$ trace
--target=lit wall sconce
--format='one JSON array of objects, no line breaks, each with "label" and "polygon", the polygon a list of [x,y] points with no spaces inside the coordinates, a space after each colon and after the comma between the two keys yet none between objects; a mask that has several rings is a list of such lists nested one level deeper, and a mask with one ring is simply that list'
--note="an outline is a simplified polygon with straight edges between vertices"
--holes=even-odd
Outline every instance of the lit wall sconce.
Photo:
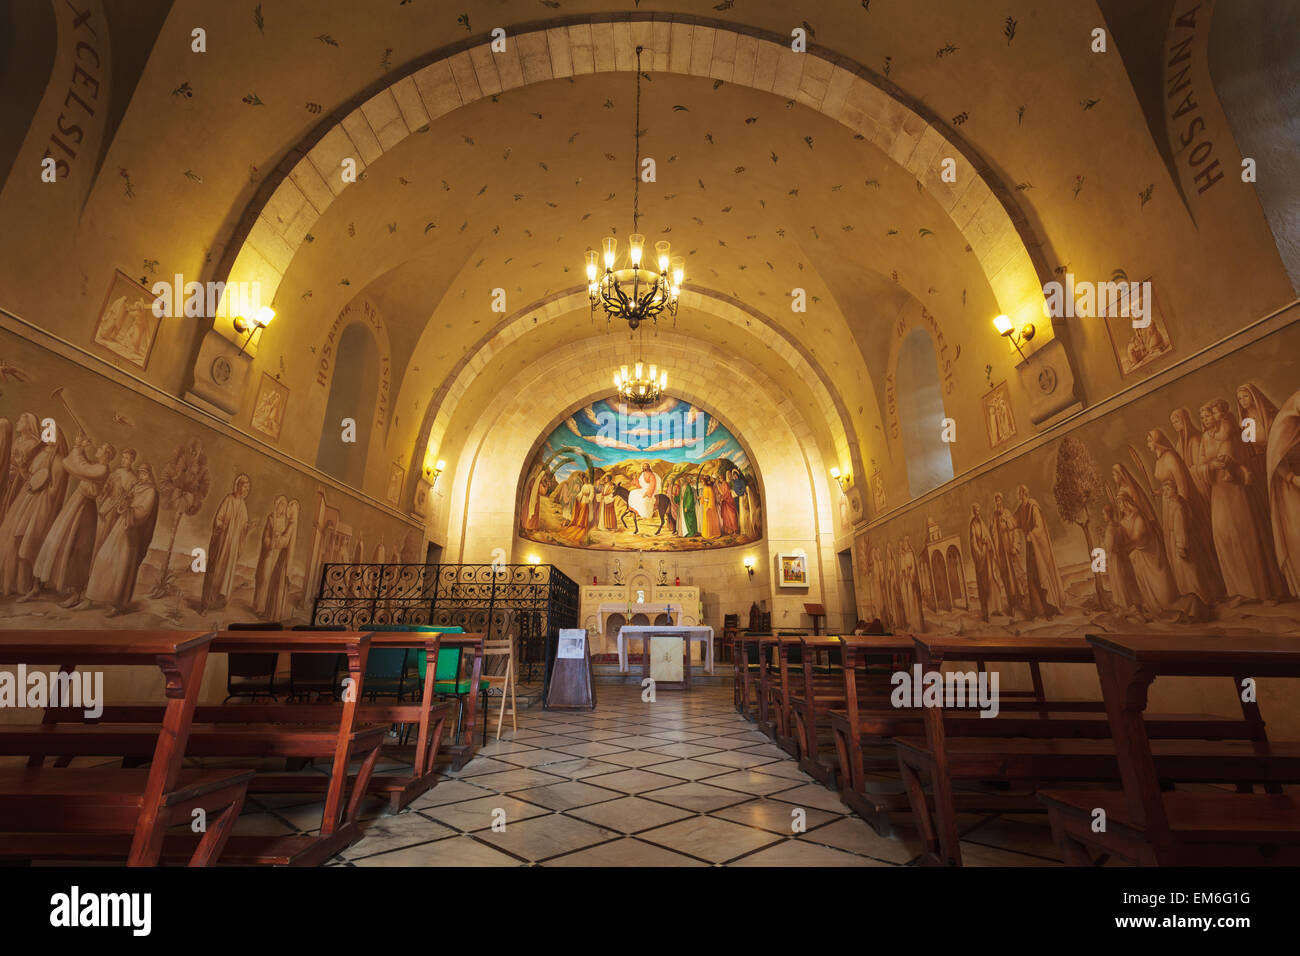
[{"label": "lit wall sconce", "polygon": [[832,467],[830,470],[831,477],[837,481],[843,494],[847,494],[847,488],[851,482],[851,475],[848,473],[841,474],[839,467]]},{"label": "lit wall sconce", "polygon": [[426,478],[430,485],[436,485],[438,479],[445,469],[446,465],[445,460],[439,459],[431,466],[427,461],[424,468]]},{"label": "lit wall sconce", "polygon": [[268,307],[264,307],[258,309],[252,316],[244,315],[236,316],[233,320],[233,326],[238,334],[247,336],[238,354],[243,354],[255,335],[268,326],[274,318],[276,313]]},{"label": "lit wall sconce", "polygon": [[1021,343],[1031,341],[1035,333],[1035,329],[1032,323],[1026,323],[1017,335],[1012,321],[1007,315],[1003,314],[994,318],[993,322],[995,329],[999,335],[1009,338],[1022,358],[1027,361],[1027,357],[1021,348]]},{"label": "lit wall sconce", "polygon": [[528,562],[532,565],[540,565],[540,558],[537,554],[532,554],[528,556]]},{"label": "lit wall sconce", "polygon": [[755,559],[752,555],[744,556],[743,563],[745,568],[751,579],[754,573]]}]

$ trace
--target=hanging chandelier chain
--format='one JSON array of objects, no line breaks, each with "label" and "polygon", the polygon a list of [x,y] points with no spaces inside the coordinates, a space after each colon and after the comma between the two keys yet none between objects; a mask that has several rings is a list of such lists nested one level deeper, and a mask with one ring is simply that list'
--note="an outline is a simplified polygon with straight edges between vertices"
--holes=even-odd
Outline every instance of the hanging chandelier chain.
[{"label": "hanging chandelier chain", "polygon": [[634,199],[633,232],[636,233],[639,217],[640,152],[640,119],[641,85],[641,59],[642,47],[638,46],[636,50],[637,62],[634,125],[635,156],[634,177]]}]

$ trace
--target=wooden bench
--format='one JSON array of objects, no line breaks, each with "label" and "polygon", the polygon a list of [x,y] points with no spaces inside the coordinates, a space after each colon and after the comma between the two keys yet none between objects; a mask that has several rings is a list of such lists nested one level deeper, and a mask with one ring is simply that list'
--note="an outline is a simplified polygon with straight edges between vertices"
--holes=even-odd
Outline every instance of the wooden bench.
[{"label": "wooden bench", "polygon": [[[0,770],[0,859],[71,859],[124,858],[131,852],[130,838],[145,813],[150,771],[114,768],[66,769],[26,769]],[[196,810],[203,813],[202,835],[184,855],[189,866],[209,866],[220,857],[243,806],[252,771],[238,772],[182,769],[171,788],[165,792],[156,818],[163,829],[179,824],[192,826]]]},{"label": "wooden bench", "polygon": [[[1023,813],[1042,806],[1031,799],[1033,786],[1042,781],[1068,780],[1106,783],[1120,780],[1110,723],[1102,724],[1097,713],[1080,709],[1086,702],[1041,699],[1001,701],[1004,713],[993,719],[980,718],[973,710],[957,714],[939,707],[920,708],[925,736],[895,736],[900,772],[925,845],[924,862],[960,865],[960,849],[955,817],[958,809],[988,811],[1015,809]],[[1244,713],[1241,720],[1200,715],[1169,715],[1153,721],[1161,777],[1167,781],[1276,784],[1300,777],[1300,747],[1287,754],[1289,760],[1265,760],[1258,751],[1264,728],[1257,714]],[[939,671],[945,659],[1043,663],[1084,663],[1093,656],[1090,644],[1079,638],[917,638],[917,660],[924,671]],[[969,786],[991,780],[1019,783],[1030,789],[1023,795],[964,793],[959,803],[954,784],[961,782]],[[933,815],[923,787],[926,778],[931,782]],[[1034,694],[1042,694],[1041,680],[1036,678]],[[1187,739],[1200,735],[1215,739]]]},{"label": "wooden bench", "polygon": [[758,713],[758,693],[761,662],[759,647],[759,639],[767,635],[746,632],[736,640],[733,664],[736,682],[737,710],[747,720],[756,721]]},{"label": "wooden bench", "polygon": [[[1201,633],[1197,635],[1089,635],[1087,639],[1093,649],[1113,738],[1122,792],[1047,790],[1039,794],[1067,863],[1082,865],[1104,862],[1112,855],[1140,865],[1215,866],[1294,865],[1300,864],[1300,800],[1279,793],[1227,792],[1169,792],[1163,787],[1162,742],[1152,740],[1151,720],[1144,714],[1151,683],[1161,675],[1231,677],[1245,718],[1262,728],[1249,745],[1266,781],[1287,783],[1296,745],[1269,742],[1262,732],[1263,723],[1257,700],[1242,700],[1242,681],[1248,677],[1300,677],[1300,649],[1292,636],[1255,635],[1243,638]],[[1105,828],[1093,831],[1096,810],[1105,813]]]},{"label": "wooden bench", "polygon": [[771,725],[771,736],[780,748],[796,759],[800,756],[800,748],[791,701],[803,684],[801,635],[783,635],[773,638],[773,661],[765,661],[771,674],[769,681],[769,709]]},{"label": "wooden bench", "polygon": [[[0,665],[51,663],[67,674],[79,666],[146,665],[159,667],[164,677],[167,703],[159,709],[159,724],[141,741],[140,750],[152,762],[149,770],[46,768],[37,766],[0,773],[0,855],[22,858],[87,854],[91,841],[114,841],[111,856],[125,858],[129,866],[156,866],[163,854],[165,830],[176,823],[188,823],[196,809],[205,812],[208,827],[179,858],[192,866],[214,863],[228,845],[231,827],[242,807],[250,774],[245,771],[190,771],[181,767],[213,634],[208,632],[145,630],[21,630],[0,631]],[[46,725],[2,725],[12,741],[33,734],[42,745],[49,732]],[[40,754],[40,749],[17,750],[18,755]]]},{"label": "wooden bench", "polygon": [[[840,638],[836,636],[810,637],[801,637],[801,684],[791,691],[789,705],[799,749],[799,767],[830,789],[838,789],[836,783],[839,764],[830,722],[831,711],[846,708]],[[828,663],[818,664],[818,654],[824,654]]]}]

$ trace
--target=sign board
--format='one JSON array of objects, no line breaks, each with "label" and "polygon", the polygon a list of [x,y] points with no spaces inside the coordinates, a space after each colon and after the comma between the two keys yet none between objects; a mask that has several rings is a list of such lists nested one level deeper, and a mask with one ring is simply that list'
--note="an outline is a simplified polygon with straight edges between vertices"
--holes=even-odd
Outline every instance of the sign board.
[{"label": "sign board", "polygon": [[556,653],[550,669],[544,700],[544,709],[574,710],[578,709],[593,710],[595,706],[595,695],[587,633],[585,629],[560,629],[556,646]]}]

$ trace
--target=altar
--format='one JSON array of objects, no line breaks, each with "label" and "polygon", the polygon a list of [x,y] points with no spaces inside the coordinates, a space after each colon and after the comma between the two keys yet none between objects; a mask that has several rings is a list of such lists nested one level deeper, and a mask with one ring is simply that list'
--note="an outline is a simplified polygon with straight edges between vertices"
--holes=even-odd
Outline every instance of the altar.
[{"label": "altar", "polygon": [[642,677],[652,677],[658,686],[680,687],[688,691],[691,685],[690,646],[692,642],[701,642],[706,673],[713,674],[713,628],[708,626],[676,626],[626,625],[619,629],[617,638],[620,672],[628,672],[627,650],[629,642],[640,639],[643,643]]},{"label": "altar", "polygon": [[[702,624],[702,606],[699,588],[668,583],[662,570],[658,580],[643,566],[639,564],[630,570],[624,579],[621,570],[617,575],[620,580],[605,584],[584,585],[580,589],[579,622],[587,629],[592,655],[618,653],[618,633],[624,626],[653,626],[696,627]],[[706,659],[712,658],[709,652],[700,656]]]}]

